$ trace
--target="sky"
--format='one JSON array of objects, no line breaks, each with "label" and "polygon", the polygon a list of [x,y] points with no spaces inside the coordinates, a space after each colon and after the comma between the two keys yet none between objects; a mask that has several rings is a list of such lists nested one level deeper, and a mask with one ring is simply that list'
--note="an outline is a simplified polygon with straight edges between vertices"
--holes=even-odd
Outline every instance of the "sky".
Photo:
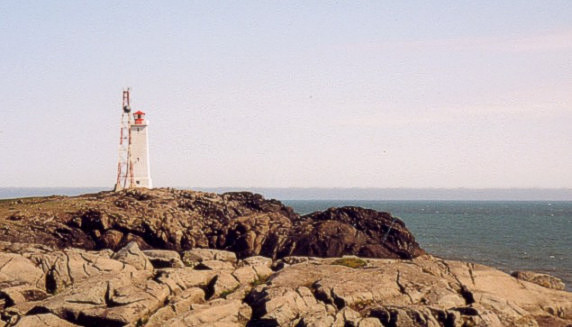
[{"label": "sky", "polygon": [[572,1],[103,1],[21,1],[0,1],[0,187],[112,187],[116,178],[122,89],[131,86],[132,108],[146,112],[149,120],[150,165],[154,186],[244,187],[483,188],[572,188]]}]

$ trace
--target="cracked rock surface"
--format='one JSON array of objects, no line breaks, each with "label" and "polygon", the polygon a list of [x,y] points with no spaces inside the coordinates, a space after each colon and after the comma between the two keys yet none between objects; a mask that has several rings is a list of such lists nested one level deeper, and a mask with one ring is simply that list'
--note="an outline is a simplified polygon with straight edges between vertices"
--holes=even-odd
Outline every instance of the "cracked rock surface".
[{"label": "cracked rock surface", "polygon": [[208,249],[194,249],[182,254],[189,264],[181,266],[181,254],[174,251],[149,252],[141,250],[134,240],[115,253],[109,250],[91,251],[73,248],[57,250],[41,245],[17,243],[0,243],[0,326],[306,326],[397,326],[569,326],[572,322],[572,293],[543,286],[517,278],[490,267],[456,261],[444,260],[427,255],[411,259],[377,259],[348,256],[340,258],[292,257],[274,260],[259,255],[238,260],[233,252]]}]

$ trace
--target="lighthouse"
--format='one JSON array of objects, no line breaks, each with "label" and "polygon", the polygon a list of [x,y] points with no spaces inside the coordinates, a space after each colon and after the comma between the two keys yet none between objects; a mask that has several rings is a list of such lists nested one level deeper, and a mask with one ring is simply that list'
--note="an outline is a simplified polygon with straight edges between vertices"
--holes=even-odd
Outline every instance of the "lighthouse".
[{"label": "lighthouse", "polygon": [[134,112],[134,122],[131,126],[131,139],[132,143],[131,148],[131,156],[133,168],[133,175],[134,187],[139,187],[152,188],[152,183],[150,175],[148,140],[148,122],[145,118],[145,113],[141,111]]},{"label": "lighthouse", "polygon": [[130,90],[128,89],[123,91],[123,101],[120,132],[119,153],[117,180],[115,187],[115,192],[127,188],[152,188],[152,183],[150,175],[148,139],[148,127],[149,123],[145,117],[145,113],[141,111],[137,111],[131,115],[130,94]]}]

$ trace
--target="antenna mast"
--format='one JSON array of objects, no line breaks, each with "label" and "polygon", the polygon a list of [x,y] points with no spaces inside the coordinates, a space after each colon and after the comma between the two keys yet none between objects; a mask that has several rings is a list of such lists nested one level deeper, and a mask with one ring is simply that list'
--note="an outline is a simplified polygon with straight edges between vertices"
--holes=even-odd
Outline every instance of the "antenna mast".
[{"label": "antenna mast", "polygon": [[115,187],[115,192],[127,188],[134,187],[133,165],[131,155],[131,147],[132,143],[131,138],[131,125],[134,123],[130,113],[131,112],[130,99],[130,90],[128,87],[123,93],[122,116],[121,115],[120,130],[119,153],[117,181]]}]

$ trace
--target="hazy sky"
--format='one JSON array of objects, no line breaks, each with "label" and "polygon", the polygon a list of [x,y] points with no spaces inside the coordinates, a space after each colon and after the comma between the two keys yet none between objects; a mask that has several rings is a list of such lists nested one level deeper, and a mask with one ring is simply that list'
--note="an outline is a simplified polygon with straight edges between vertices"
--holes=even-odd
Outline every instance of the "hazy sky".
[{"label": "hazy sky", "polygon": [[370,187],[572,187],[572,1],[144,1],[17,1],[0,1],[0,186],[113,186],[116,175],[122,87],[131,86],[133,109],[146,111],[150,124],[151,173],[155,186]]}]

